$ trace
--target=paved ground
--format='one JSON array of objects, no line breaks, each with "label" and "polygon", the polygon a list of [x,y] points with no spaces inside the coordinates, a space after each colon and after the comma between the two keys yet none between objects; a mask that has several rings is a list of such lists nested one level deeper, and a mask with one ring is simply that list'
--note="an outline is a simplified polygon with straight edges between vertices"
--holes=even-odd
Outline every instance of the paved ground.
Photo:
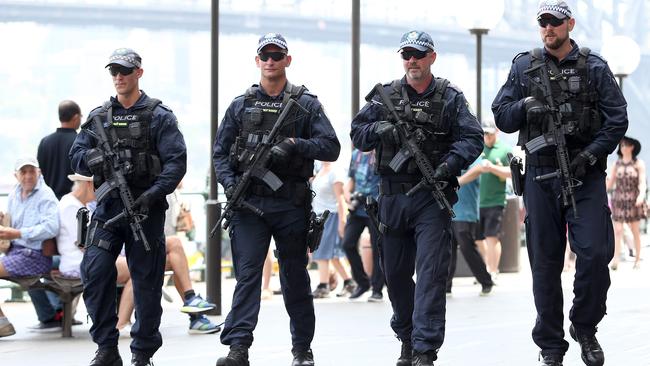
[{"label": "paved ground", "polygon": [[[530,287],[530,274],[524,256],[520,273],[499,275],[498,285],[490,297],[478,297],[479,286],[473,285],[471,278],[456,279],[453,297],[448,299],[447,311],[447,337],[436,365],[479,365],[488,366],[537,365],[537,350],[529,337],[535,315]],[[313,346],[318,366],[343,365],[393,365],[401,347],[388,326],[391,310],[388,302],[377,304],[332,298],[316,302],[317,320],[316,336]],[[631,270],[631,262],[624,262],[620,269],[612,274],[612,287],[609,293],[608,314],[600,326],[599,338],[606,352],[607,365],[622,365],[631,366],[650,365],[650,266],[648,262],[641,270]],[[37,322],[31,303],[13,304],[6,303],[1,306],[17,329],[17,335],[0,340],[0,365],[53,365],[72,366],[87,365],[96,348],[88,335],[89,324],[73,327],[74,339],[61,339],[59,334],[38,334],[28,332],[27,327]],[[188,318],[179,312],[180,300],[175,296],[175,303],[165,303],[161,330],[165,343],[154,359],[157,366],[185,365],[214,365],[217,358],[227,352],[227,348],[219,343],[219,335],[187,335]],[[288,321],[280,295],[263,304],[251,354],[251,365],[289,365],[291,361]],[[572,342],[564,365],[582,365],[577,344]],[[564,273],[566,309],[570,306],[572,273]],[[228,309],[234,281],[229,279],[224,281],[224,309]],[[123,358],[129,359],[129,338],[120,338],[120,348]],[[80,303],[77,319],[85,319],[85,310]],[[198,283],[195,287],[201,292],[204,284]],[[272,285],[277,286],[278,279],[274,276]],[[223,317],[213,317],[214,321],[221,322]],[[174,288],[166,288],[173,295]],[[7,292],[0,292],[1,300]]]}]

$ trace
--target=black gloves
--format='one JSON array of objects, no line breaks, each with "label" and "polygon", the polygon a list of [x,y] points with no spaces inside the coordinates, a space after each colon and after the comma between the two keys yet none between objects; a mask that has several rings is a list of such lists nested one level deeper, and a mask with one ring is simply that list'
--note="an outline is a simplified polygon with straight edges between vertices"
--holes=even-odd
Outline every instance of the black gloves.
[{"label": "black gloves", "polygon": [[230,184],[225,190],[225,195],[228,201],[230,201],[235,189],[235,184]]},{"label": "black gloves", "polygon": [[135,201],[132,208],[135,212],[143,215],[147,215],[149,209],[153,204],[155,200],[155,195],[148,190],[138,197]]},{"label": "black gloves", "polygon": [[537,99],[533,97],[527,97],[524,101],[524,105],[526,112],[526,118],[529,123],[536,123],[540,121],[544,115],[549,111],[547,106]]},{"label": "black gloves", "polygon": [[290,157],[293,152],[295,148],[295,143],[289,138],[285,138],[284,140],[272,147],[270,151],[272,160],[275,164],[284,165],[288,164]]},{"label": "black gloves", "polygon": [[104,171],[104,164],[105,162],[102,150],[96,148],[92,148],[85,153],[85,160],[86,164],[93,175],[102,176]]},{"label": "black gloves", "polygon": [[569,169],[573,177],[574,178],[579,179],[583,178],[586,174],[588,166],[592,166],[596,163],[597,159],[593,154],[586,150],[579,153],[570,163]]},{"label": "black gloves", "polygon": [[449,180],[452,176],[451,171],[447,162],[443,162],[437,167],[434,173],[434,180],[439,181],[444,181]]},{"label": "black gloves", "polygon": [[377,121],[375,123],[374,130],[379,136],[383,144],[388,145],[395,145],[399,144],[399,136],[397,131],[392,123],[388,121]]}]

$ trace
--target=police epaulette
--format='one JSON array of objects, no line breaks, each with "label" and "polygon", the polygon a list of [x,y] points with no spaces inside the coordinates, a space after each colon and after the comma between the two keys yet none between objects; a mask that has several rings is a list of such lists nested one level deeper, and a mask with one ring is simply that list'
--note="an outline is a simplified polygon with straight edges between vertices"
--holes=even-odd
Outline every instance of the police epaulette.
[{"label": "police epaulette", "polygon": [[456,84],[450,83],[447,86],[447,88],[450,88],[457,92],[462,94],[463,92]]},{"label": "police epaulette", "polygon": [[518,58],[519,58],[525,55],[530,54],[530,51],[524,51],[526,52],[521,52],[516,55],[515,56],[512,61],[513,64]]},{"label": "police epaulette", "polygon": [[306,88],[303,93],[303,95],[307,95],[314,98],[318,98],[316,97],[318,96],[308,90]]},{"label": "police epaulette", "polygon": [[600,54],[596,52],[592,51],[588,48],[584,47],[581,47],[580,50],[581,53],[585,53],[586,56],[594,56],[606,63],[607,63],[607,60]]},{"label": "police epaulette", "polygon": [[162,103],[159,103],[158,106],[159,106],[165,110],[169,112],[173,112],[171,108]]},{"label": "police epaulette", "polygon": [[81,128],[85,128],[89,126],[92,121],[92,119],[95,115],[103,113],[110,105],[110,101],[106,101],[102,106],[99,106],[93,109],[89,112],[87,120],[79,127]]}]

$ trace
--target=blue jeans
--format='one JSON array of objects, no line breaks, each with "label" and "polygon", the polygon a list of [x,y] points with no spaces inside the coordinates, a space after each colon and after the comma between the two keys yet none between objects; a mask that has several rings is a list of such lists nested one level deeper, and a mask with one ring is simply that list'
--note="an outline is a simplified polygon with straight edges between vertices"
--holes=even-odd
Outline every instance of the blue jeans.
[{"label": "blue jeans", "polygon": [[27,290],[30,296],[38,318],[39,322],[44,323],[53,320],[57,311],[62,309],[62,304],[58,295],[53,292],[44,290]]}]

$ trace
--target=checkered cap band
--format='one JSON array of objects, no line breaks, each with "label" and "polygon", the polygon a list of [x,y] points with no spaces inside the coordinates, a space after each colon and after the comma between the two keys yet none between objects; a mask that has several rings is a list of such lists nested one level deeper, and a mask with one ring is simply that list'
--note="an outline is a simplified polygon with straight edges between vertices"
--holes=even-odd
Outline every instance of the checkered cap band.
[{"label": "checkered cap band", "polygon": [[257,50],[257,53],[260,53],[263,48],[268,45],[272,44],[277,46],[285,50],[288,50],[288,46],[286,41],[283,36],[277,33],[269,33],[259,39]]},{"label": "checkered cap band", "polygon": [[116,61],[118,60],[122,60],[130,63],[134,65],[135,67],[140,68],[142,63],[135,58],[129,55],[112,55],[109,60],[111,63]]},{"label": "checkered cap band", "polygon": [[433,50],[434,48],[434,44],[430,42],[426,41],[414,40],[407,40],[400,43],[400,49],[410,46],[414,45],[418,45],[424,47],[426,47]]},{"label": "checkered cap band", "polygon": [[562,15],[567,18],[571,18],[572,14],[567,4],[563,1],[543,1],[540,5],[537,13],[537,17],[543,14],[549,13],[557,17],[564,18],[560,16]]}]

